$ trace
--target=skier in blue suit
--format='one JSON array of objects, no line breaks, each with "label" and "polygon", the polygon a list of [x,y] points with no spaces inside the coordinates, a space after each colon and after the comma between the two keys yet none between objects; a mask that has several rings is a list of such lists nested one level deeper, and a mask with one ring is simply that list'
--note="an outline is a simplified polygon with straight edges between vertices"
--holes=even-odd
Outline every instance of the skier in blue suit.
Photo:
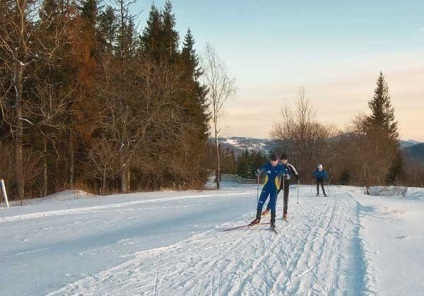
[{"label": "skier in blue suit", "polygon": [[317,179],[316,180],[317,188],[317,196],[319,196],[319,185],[321,184],[322,189],[324,196],[327,196],[324,189],[324,181],[326,181],[328,180],[328,176],[326,172],[323,168],[322,164],[319,164],[317,168],[313,173],[313,178]]},{"label": "skier in blue suit", "polygon": [[287,169],[279,163],[279,159],[276,154],[272,154],[269,162],[261,166],[256,172],[257,177],[264,172],[266,173],[265,182],[260,195],[257,207],[256,219],[251,222],[250,225],[258,224],[261,219],[261,215],[263,206],[269,195],[270,198],[270,203],[271,217],[270,224],[272,228],[275,228],[276,205],[276,201],[277,191],[280,189],[281,177],[288,175]]},{"label": "skier in blue suit", "polygon": [[[282,154],[280,160],[281,158],[281,164],[287,169],[288,173],[283,179],[282,177],[282,183],[279,190],[277,192],[277,198],[280,191],[283,190],[284,195],[283,200],[284,201],[283,206],[283,219],[287,221],[288,204],[288,200],[290,185],[290,181],[292,173],[294,175],[297,182],[299,178],[299,174],[296,169],[292,164],[288,163],[288,158],[286,154]],[[270,204],[269,201],[266,210],[261,214],[264,215],[268,214],[268,213],[270,209]]]}]

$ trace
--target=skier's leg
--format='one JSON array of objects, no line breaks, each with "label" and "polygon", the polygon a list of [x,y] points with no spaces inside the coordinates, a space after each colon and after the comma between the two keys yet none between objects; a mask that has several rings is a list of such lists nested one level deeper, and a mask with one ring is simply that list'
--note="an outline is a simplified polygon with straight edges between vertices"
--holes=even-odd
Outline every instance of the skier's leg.
[{"label": "skier's leg", "polygon": [[[261,217],[262,209],[265,202],[267,198],[269,193],[265,190],[263,189],[260,195],[259,200],[257,206],[257,213],[256,218],[260,219]],[[270,199],[269,204],[271,201]]]},{"label": "skier's leg", "polygon": [[324,186],[324,182],[323,180],[321,184],[322,188],[322,189],[324,196],[327,196],[325,192]]},{"label": "skier's leg", "polygon": [[271,216],[270,223],[273,224],[275,223],[276,211],[276,192],[271,192],[270,195],[270,204]]},{"label": "skier's leg", "polygon": [[271,203],[269,199],[266,207],[266,208],[261,214],[261,215],[265,215],[269,213],[268,212],[270,211],[270,203]]},{"label": "skier's leg", "polygon": [[249,224],[252,225],[257,224],[260,222],[261,218],[261,214],[264,203],[266,201],[268,194],[264,189],[262,189],[258,202],[257,207],[256,218]]},{"label": "skier's leg", "polygon": [[317,197],[319,194],[319,187],[320,181],[318,178],[316,184],[317,182]]},{"label": "skier's leg", "polygon": [[284,187],[284,198],[283,213],[283,217],[285,217],[287,216],[288,208],[288,202],[289,190],[289,186],[291,186],[287,183],[289,182],[287,182]]}]

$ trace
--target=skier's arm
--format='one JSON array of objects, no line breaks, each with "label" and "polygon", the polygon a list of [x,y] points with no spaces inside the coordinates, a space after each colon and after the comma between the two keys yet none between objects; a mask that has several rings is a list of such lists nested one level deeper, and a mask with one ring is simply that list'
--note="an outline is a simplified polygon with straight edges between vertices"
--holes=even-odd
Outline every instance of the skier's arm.
[{"label": "skier's arm", "polygon": [[298,173],[295,167],[291,164],[287,164],[288,168],[289,166],[291,170],[296,177],[298,177],[299,174]]},{"label": "skier's arm", "polygon": [[290,176],[289,172],[286,167],[285,167],[281,165],[281,168],[279,173],[278,176],[280,176],[287,180],[290,180]]},{"label": "skier's arm", "polygon": [[266,164],[264,165],[263,165],[255,171],[255,175],[257,176],[261,175],[262,172],[266,170],[265,169]]}]

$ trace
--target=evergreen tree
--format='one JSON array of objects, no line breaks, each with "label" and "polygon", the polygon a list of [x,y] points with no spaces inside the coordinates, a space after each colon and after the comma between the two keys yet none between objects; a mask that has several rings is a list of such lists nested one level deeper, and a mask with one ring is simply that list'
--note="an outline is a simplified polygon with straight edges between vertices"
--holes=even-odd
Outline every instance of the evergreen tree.
[{"label": "evergreen tree", "polygon": [[183,115],[187,123],[192,151],[189,155],[192,155],[193,161],[198,168],[199,172],[203,172],[201,179],[205,179],[207,174],[208,162],[206,162],[204,150],[209,136],[209,123],[210,117],[208,111],[208,106],[206,100],[206,87],[200,83],[199,79],[202,73],[199,64],[199,59],[194,47],[195,41],[189,29],[184,39],[181,56],[183,73],[181,79],[181,91],[178,95],[178,103],[183,109]]},{"label": "evergreen tree", "polygon": [[390,144],[395,147],[397,147],[399,143],[399,135],[397,129],[397,123],[395,120],[394,109],[391,104],[390,97],[387,84],[384,79],[382,72],[380,72],[380,75],[377,81],[377,85],[373,99],[368,103],[369,107],[371,110],[372,114],[366,118],[365,126],[367,134],[380,134],[386,139],[388,144]]},{"label": "evergreen tree", "polygon": [[188,88],[184,87],[185,92],[182,96],[182,103],[185,107],[188,113],[193,119],[197,127],[199,140],[203,142],[207,140],[209,134],[208,131],[208,123],[210,119],[208,112],[208,105],[206,101],[206,97],[207,91],[206,86],[200,83],[199,79],[202,74],[202,71],[199,65],[199,59],[194,47],[194,39],[189,28],[185,37],[183,45],[182,54],[183,66],[184,70],[183,79]]},{"label": "evergreen tree", "polygon": [[395,154],[395,156],[389,169],[389,172],[386,177],[386,183],[390,185],[398,185],[402,180],[403,182],[403,177],[406,175],[404,169],[404,163],[401,151],[398,149]]},{"label": "evergreen tree", "polygon": [[236,173],[242,177],[244,178],[251,179],[256,179],[255,171],[261,166],[265,163],[267,162],[267,158],[259,151],[252,151],[250,154],[247,149],[237,158],[236,167]]},{"label": "evergreen tree", "polygon": [[245,149],[245,151],[237,158],[236,167],[236,173],[240,176],[244,178],[250,178],[249,161],[249,153],[247,149]]},{"label": "evergreen tree", "polygon": [[395,120],[394,109],[392,106],[387,84],[381,71],[380,73],[373,98],[368,104],[371,111],[371,115],[367,116],[364,121],[364,130],[368,147],[372,147],[372,151],[367,151],[370,155],[371,159],[368,163],[372,164],[368,167],[375,173],[369,174],[374,179],[373,181],[378,183],[386,181],[392,182],[398,178],[402,171],[402,161],[399,152],[399,135],[397,129],[397,123]]},{"label": "evergreen tree", "polygon": [[147,25],[143,31],[143,33],[140,39],[141,45],[142,50],[148,54],[156,60],[159,60],[162,52],[164,51],[165,46],[161,40],[163,24],[162,21],[161,14],[154,4],[153,6],[152,4],[147,21]]},{"label": "evergreen tree", "polygon": [[99,41],[101,45],[101,51],[104,53],[109,55],[115,53],[116,46],[118,25],[114,10],[111,6],[107,6],[105,10],[100,13],[99,20],[98,28],[99,32]]},{"label": "evergreen tree", "polygon": [[164,9],[162,13],[163,25],[162,38],[165,48],[169,53],[169,57],[173,58],[178,49],[178,44],[179,38],[178,33],[175,29],[176,22],[175,15],[172,11],[172,4],[170,0],[167,0],[165,3]]}]

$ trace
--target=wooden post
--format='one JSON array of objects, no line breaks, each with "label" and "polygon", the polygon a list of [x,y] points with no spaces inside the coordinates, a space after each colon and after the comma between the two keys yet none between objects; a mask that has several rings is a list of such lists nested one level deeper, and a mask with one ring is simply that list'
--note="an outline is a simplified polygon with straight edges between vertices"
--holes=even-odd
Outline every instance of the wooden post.
[{"label": "wooden post", "polygon": [[5,184],[3,179],[0,180],[1,186],[1,187],[3,194],[6,204],[7,207],[9,207],[8,198],[7,196]]}]

